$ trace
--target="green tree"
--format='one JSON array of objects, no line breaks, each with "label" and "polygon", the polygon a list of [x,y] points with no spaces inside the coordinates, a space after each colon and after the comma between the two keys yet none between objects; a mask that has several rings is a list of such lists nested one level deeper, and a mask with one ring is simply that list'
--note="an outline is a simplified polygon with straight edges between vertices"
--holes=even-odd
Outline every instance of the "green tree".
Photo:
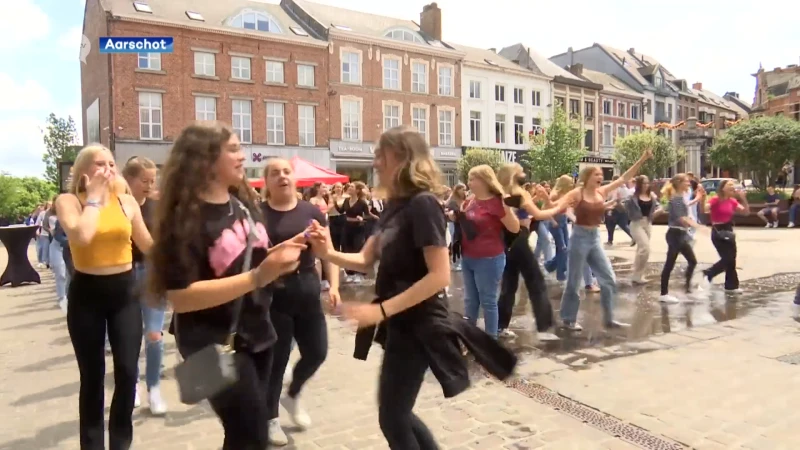
[{"label": "green tree", "polygon": [[684,154],[683,149],[675,146],[670,139],[665,136],[652,131],[644,131],[616,139],[614,157],[622,173],[636,163],[647,148],[652,149],[652,158],[648,160],[640,170],[641,174],[646,175],[652,179],[662,176],[665,171],[676,164]]},{"label": "green tree", "polygon": [[67,119],[60,118],[51,112],[48,118],[45,132],[43,138],[45,146],[45,153],[42,158],[45,165],[45,171],[44,176],[46,180],[57,186],[59,169],[59,162],[64,161],[74,161],[77,154],[76,146],[74,145],[76,141],[76,127],[74,121],[70,115]]},{"label": "green tree", "polygon": [[27,216],[40,204],[51,200],[56,192],[54,185],[42,179],[33,177],[25,177],[21,178],[12,176],[7,174],[0,174],[0,216],[10,219]]},{"label": "green tree", "polygon": [[563,108],[558,107],[553,110],[553,119],[544,133],[534,136],[530,139],[530,149],[520,159],[520,163],[535,181],[553,181],[561,175],[572,173],[582,157],[587,155],[583,144],[584,134],[580,121],[570,119]]},{"label": "green tree", "polygon": [[800,123],[785,117],[760,117],[738,123],[727,130],[715,143],[709,151],[709,157],[714,164],[728,170],[739,170],[745,172],[752,172],[761,186],[766,186],[771,172],[775,173],[782,168],[785,163],[800,160]]},{"label": "green tree", "polygon": [[468,181],[468,175],[470,170],[474,167],[481,165],[489,165],[495,172],[503,165],[503,159],[501,153],[495,150],[476,148],[468,148],[462,158],[457,161],[457,170],[460,180],[465,183]]}]

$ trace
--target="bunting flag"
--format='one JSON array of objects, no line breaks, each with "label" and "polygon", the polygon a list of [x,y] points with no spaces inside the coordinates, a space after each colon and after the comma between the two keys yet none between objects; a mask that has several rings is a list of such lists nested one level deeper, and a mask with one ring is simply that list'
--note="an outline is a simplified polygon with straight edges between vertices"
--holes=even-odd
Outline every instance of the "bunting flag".
[{"label": "bunting flag", "polygon": [[[649,125],[645,123],[642,123],[642,127],[645,129],[667,129],[672,130],[682,128],[687,124],[684,120],[673,125],[665,122],[657,123],[654,125]],[[708,128],[714,126],[716,122],[706,122],[708,123],[697,122],[697,127],[702,128]],[[736,121],[725,121],[725,125],[729,126],[733,125],[741,121],[741,119]]]}]

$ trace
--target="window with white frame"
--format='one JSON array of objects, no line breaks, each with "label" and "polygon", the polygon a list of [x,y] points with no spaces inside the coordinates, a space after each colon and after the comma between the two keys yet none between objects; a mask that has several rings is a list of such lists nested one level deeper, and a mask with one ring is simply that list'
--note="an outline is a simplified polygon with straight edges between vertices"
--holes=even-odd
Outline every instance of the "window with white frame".
[{"label": "window with white frame", "polygon": [[316,126],[315,121],[315,106],[311,105],[298,105],[298,117],[299,139],[299,145],[312,147],[316,145],[315,138],[315,130]]},{"label": "window with white frame", "polygon": [[162,93],[144,92],[139,92],[140,138],[144,140],[159,140],[163,138],[162,98]]},{"label": "window with white frame", "polygon": [[386,32],[384,36],[391,39],[400,40],[411,42],[419,44],[423,44],[424,42],[421,37],[414,32],[410,30],[406,29],[395,29]]},{"label": "window with white frame", "polygon": [[383,89],[400,90],[401,88],[400,67],[401,63],[400,59],[390,58],[383,58]]},{"label": "window with white frame", "polygon": [[499,85],[495,85],[495,100],[499,102],[504,102],[505,100],[505,86]]},{"label": "window with white frame", "polygon": [[532,98],[532,106],[541,106],[541,92],[539,91],[533,91],[531,92]]},{"label": "window with white frame", "polygon": [[504,114],[495,114],[495,142],[498,144],[505,144],[506,140],[506,135],[505,137],[506,130],[506,126],[505,122],[506,118]]},{"label": "window with white frame", "polygon": [[412,127],[416,128],[426,141],[428,140],[427,133],[427,119],[428,111],[426,108],[418,107],[412,107]]},{"label": "window with white frame", "polygon": [[351,51],[343,51],[341,54],[341,82],[347,84],[361,84],[361,79],[360,74],[361,68],[360,59],[361,55],[359,53]]},{"label": "window with white frame", "polygon": [[384,131],[388,130],[401,125],[401,115],[400,106],[395,104],[384,104]]},{"label": "window with white frame", "polygon": [[428,67],[426,63],[420,62],[412,62],[412,92],[417,93],[428,93],[427,83],[428,85],[427,76],[427,71]]},{"label": "window with white frame", "polygon": [[138,69],[155,70],[161,70],[161,53],[138,53]]},{"label": "window with white frame", "polygon": [[215,76],[215,53],[199,52],[194,52],[194,72],[196,75],[209,76]]},{"label": "window with white frame", "polygon": [[439,132],[439,146],[445,146],[449,147],[454,145],[453,138],[453,110],[438,110],[439,120],[438,126]]},{"label": "window with white frame", "polygon": [[626,133],[626,128],[623,126],[618,126],[617,131],[617,138],[621,138],[625,137]]},{"label": "window with white frame", "polygon": [[628,115],[626,113],[627,107],[626,103],[618,102],[617,107],[617,113],[618,117],[623,118],[624,118]]},{"label": "window with white frame", "polygon": [[196,120],[201,121],[205,121],[216,120],[216,98],[212,97],[205,97],[199,96],[195,98]]},{"label": "window with white frame", "polygon": [[474,142],[480,142],[481,138],[481,113],[477,111],[470,111],[470,140]]},{"label": "window with white frame", "polygon": [[535,134],[533,135],[538,135],[542,134],[541,119],[542,118],[535,117],[533,118],[532,119],[532,127],[531,131]]},{"label": "window with white frame", "polygon": [[276,33],[282,33],[281,28],[276,19],[266,13],[249,9],[244,9],[227,23],[231,26],[245,29]]},{"label": "window with white frame", "polygon": [[613,130],[612,125],[608,124],[604,124],[603,127],[603,145],[606,146],[612,146],[613,144]]},{"label": "window with white frame", "polygon": [[630,109],[630,118],[636,120],[640,119],[639,118],[639,109],[640,109],[639,105],[631,104]]},{"label": "window with white frame", "polygon": [[469,83],[469,98],[478,99],[482,98],[481,97],[481,82],[472,80]]},{"label": "window with white frame", "polygon": [[515,87],[513,91],[514,101],[515,105],[516,104],[522,105],[524,103],[523,94],[523,89],[521,88],[517,88]]},{"label": "window with white frame", "polygon": [[246,57],[242,57],[234,56],[231,60],[231,77],[234,79],[247,80],[251,80],[251,62],[250,58]]},{"label": "window with white frame", "polygon": [[315,87],[315,67],[311,65],[302,64],[298,64],[297,67],[298,74],[297,83],[299,86],[310,87]]},{"label": "window with white frame", "polygon": [[243,143],[252,143],[252,102],[249,100],[232,100],[232,127],[239,137],[240,141]]},{"label": "window with white frame", "polygon": [[285,114],[284,104],[279,102],[266,102],[267,124],[267,144],[274,145],[285,145]]},{"label": "window with white frame", "polygon": [[603,100],[603,114],[606,115],[612,115],[613,113],[613,103],[609,100]]},{"label": "window with white frame", "polygon": [[521,145],[525,143],[524,136],[524,116],[514,116],[514,141],[516,145]]},{"label": "window with white frame", "polygon": [[438,91],[439,95],[446,96],[453,96],[453,68],[450,66],[442,66],[440,65],[438,69],[438,76],[439,86]]},{"label": "window with white frame", "polygon": [[284,63],[280,61],[274,61],[266,60],[266,81],[269,83],[284,83]]},{"label": "window with white frame", "polygon": [[342,139],[349,141],[361,141],[361,100],[350,99],[342,100]]}]

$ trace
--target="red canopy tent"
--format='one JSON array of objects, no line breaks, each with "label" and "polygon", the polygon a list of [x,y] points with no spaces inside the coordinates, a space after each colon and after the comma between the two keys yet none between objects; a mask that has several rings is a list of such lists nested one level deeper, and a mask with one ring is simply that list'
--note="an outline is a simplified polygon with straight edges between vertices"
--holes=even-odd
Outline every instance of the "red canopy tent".
[{"label": "red canopy tent", "polygon": [[[349,181],[349,176],[340,174],[325,168],[320,167],[296,156],[289,160],[295,175],[296,183],[297,187],[309,187],[318,181],[326,184],[333,184],[338,182],[345,183]],[[261,189],[264,184],[264,180],[260,178],[258,179],[249,179],[250,186],[257,189]]]}]

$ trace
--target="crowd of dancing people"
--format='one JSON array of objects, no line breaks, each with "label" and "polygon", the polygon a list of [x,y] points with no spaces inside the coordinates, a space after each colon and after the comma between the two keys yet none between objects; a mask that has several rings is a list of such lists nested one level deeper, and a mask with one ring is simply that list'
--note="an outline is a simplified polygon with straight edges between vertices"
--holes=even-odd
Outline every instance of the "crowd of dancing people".
[{"label": "crowd of dancing people", "polygon": [[[606,329],[627,328],[614,314],[617,281],[601,237],[600,225],[606,225],[609,244],[618,225],[637,245],[632,282],[644,284],[654,216],[668,214],[668,254],[661,276],[661,302],[684,301],[669,293],[669,280],[679,254],[687,260],[684,289],[690,295],[724,272],[726,291],[739,294],[732,215],[748,210],[747,201],[723,181],[717,196],[708,200],[704,190],[684,174],[674,176],[659,198],[639,170],[652,155],[648,149],[632,167],[606,185],[600,168],[586,167],[576,179],[566,174],[550,183],[533,183],[518,164],[507,164],[496,171],[486,165],[471,168],[466,185],[446,187],[423,136],[410,127],[398,127],[384,132],[375,151],[374,168],[380,181],[373,189],[360,182],[327,186],[319,182],[300,195],[291,164],[282,158],[268,159],[263,170],[264,186],[258,194],[245,179],[245,156],[234,130],[222,122],[198,122],[186,127],[177,138],[161,171],[148,158],[132,157],[120,170],[108,148],[91,144],[78,153],[69,190],[48,206],[49,265],[56,274],[58,305],[64,310],[80,374],[79,419],[81,449],[105,449],[104,409],[105,343],[109,344],[114,367],[114,391],[107,424],[111,450],[129,449],[133,439],[132,411],[139,405],[139,356],[144,341],[146,399],[153,415],[167,414],[160,388],[166,319],[180,356],[176,379],[183,403],[207,400],[224,428],[224,450],[258,450],[288,444],[279,406],[300,431],[313,425],[302,401],[308,383],[326,360],[328,348],[326,313],[339,314],[357,324],[354,356],[365,360],[373,341],[384,347],[378,383],[378,424],[392,450],[438,449],[434,435],[412,411],[426,373],[430,368],[448,399],[469,388],[468,360],[474,360],[499,380],[511,375],[518,360],[503,344],[503,337],[514,335],[509,324],[522,277],[540,340],[557,340],[556,328],[577,334],[581,291],[599,294]],[[698,207],[711,213],[710,238],[721,260],[695,278],[693,244],[701,227],[697,220]],[[341,302],[340,283],[357,283],[374,278],[374,302]],[[450,310],[447,293],[455,271],[464,278],[464,313]],[[553,276],[563,289],[558,324],[547,291],[546,276]],[[290,368],[290,356],[295,346],[301,358]]]}]

